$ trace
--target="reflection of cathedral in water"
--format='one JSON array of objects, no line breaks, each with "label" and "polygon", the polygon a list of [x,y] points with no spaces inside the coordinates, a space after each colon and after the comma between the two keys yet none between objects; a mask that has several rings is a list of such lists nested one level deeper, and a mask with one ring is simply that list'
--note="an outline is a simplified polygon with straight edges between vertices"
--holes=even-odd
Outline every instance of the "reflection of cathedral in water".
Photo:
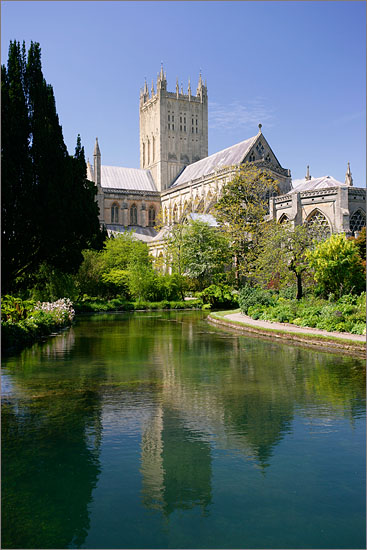
[{"label": "reflection of cathedral in water", "polygon": [[[232,452],[250,462],[264,473],[271,460],[274,448],[289,430],[293,417],[294,393],[294,381],[292,373],[281,371],[282,386],[289,398],[284,400],[285,394],[279,395],[269,387],[269,396],[253,390],[258,383],[258,372],[250,348],[246,353],[246,361],[240,360],[241,350],[238,346],[238,338],[231,340],[230,345],[232,354],[228,361],[225,381],[222,377],[210,379],[204,384],[199,366],[197,373],[198,381],[193,383],[191,376],[187,376],[188,355],[177,353],[174,342],[168,338],[163,341],[157,338],[159,349],[154,351],[162,358],[161,376],[162,386],[155,408],[144,428],[141,451],[142,501],[147,508],[159,510],[168,515],[177,509],[185,509],[200,506],[205,514],[211,502],[212,450],[217,449]],[[190,332],[192,327],[183,325],[183,330],[188,330],[183,341],[190,345]],[[242,363],[246,363],[246,371],[241,370]],[[261,364],[262,358],[257,357]]]}]

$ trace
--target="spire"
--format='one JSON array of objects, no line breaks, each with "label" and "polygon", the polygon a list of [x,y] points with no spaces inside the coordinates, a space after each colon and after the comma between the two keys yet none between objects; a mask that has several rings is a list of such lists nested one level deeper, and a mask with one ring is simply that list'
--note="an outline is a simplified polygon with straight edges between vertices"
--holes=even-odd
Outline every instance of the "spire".
[{"label": "spire", "polygon": [[163,62],[161,62],[161,65],[160,78],[163,82],[164,78],[165,80],[164,75],[163,66]]},{"label": "spire", "polygon": [[96,139],[94,151],[93,156],[101,156],[101,155],[98,142],[98,137],[96,137]]},{"label": "spire", "polygon": [[176,95],[178,99],[179,93],[179,85],[178,78],[176,78]]},{"label": "spire", "polygon": [[148,88],[146,78],[145,76],[144,91],[144,95],[147,95],[148,93]]},{"label": "spire", "polygon": [[259,134],[263,133],[262,132],[262,125],[260,122],[258,125],[259,130]]},{"label": "spire", "polygon": [[188,87],[188,91],[189,99],[191,99],[191,85],[190,78],[189,76]]},{"label": "spire", "polygon": [[309,165],[307,165],[307,172],[305,178],[307,181],[311,180],[311,178],[309,170]]},{"label": "spire", "polygon": [[350,163],[348,160],[347,166],[347,170],[345,178],[345,184],[349,186],[353,186],[353,181],[352,174],[350,168]]},{"label": "spire", "polygon": [[153,78],[152,80],[151,93],[152,98],[155,94],[154,85],[154,83]]},{"label": "spire", "polygon": [[183,85],[181,81],[181,93],[183,96]]}]

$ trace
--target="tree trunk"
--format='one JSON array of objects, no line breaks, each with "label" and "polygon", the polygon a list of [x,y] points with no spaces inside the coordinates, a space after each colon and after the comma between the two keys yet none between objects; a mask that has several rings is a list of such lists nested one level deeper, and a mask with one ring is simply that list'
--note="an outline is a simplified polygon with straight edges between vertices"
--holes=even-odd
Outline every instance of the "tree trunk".
[{"label": "tree trunk", "polygon": [[302,279],[301,274],[297,274],[296,272],[297,284],[297,294],[296,299],[299,300],[301,299],[303,295],[302,284]]}]

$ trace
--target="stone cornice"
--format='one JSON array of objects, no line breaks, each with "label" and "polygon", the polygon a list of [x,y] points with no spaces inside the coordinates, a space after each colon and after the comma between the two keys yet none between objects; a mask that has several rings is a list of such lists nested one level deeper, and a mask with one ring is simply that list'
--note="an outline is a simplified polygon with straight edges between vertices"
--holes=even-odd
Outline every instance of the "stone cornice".
[{"label": "stone cornice", "polygon": [[152,197],[155,198],[160,198],[160,192],[156,191],[131,190],[115,188],[105,188],[104,187],[103,192],[105,198],[108,198],[108,194],[127,195],[131,195],[140,196],[144,198]]}]

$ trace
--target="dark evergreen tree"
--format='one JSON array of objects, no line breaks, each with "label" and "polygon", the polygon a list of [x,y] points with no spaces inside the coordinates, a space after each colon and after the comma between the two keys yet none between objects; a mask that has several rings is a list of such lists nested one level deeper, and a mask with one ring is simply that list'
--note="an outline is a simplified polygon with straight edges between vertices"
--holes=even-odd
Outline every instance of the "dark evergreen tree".
[{"label": "dark evergreen tree", "polygon": [[1,70],[2,74],[1,91],[2,135],[1,146],[2,166],[1,170],[2,192],[2,289],[8,289],[12,287],[16,278],[25,270],[33,268],[34,251],[38,246],[38,240],[34,235],[32,204],[34,194],[31,159],[29,153],[30,128],[24,82],[25,78],[25,45],[21,51],[19,42],[10,42],[9,52],[8,67],[2,66]]},{"label": "dark evergreen tree", "polygon": [[2,121],[3,135],[2,141],[3,209],[3,291],[8,291],[27,284],[42,263],[69,273],[76,272],[82,260],[81,250],[90,247],[101,247],[104,235],[99,226],[95,185],[87,180],[84,153],[79,135],[74,157],[69,156],[63,137],[57,113],[53,89],[43,77],[41,63],[41,52],[39,44],[31,42],[26,63],[25,44],[21,50],[19,43],[10,43],[8,68],[2,67],[3,117]]}]

